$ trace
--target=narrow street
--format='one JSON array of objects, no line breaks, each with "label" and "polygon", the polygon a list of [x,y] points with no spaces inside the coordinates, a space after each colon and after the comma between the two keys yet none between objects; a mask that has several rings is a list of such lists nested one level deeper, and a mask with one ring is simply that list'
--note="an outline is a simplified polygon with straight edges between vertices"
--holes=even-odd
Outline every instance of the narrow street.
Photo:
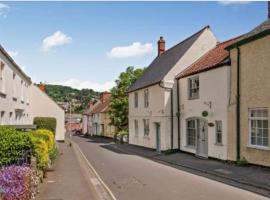
[{"label": "narrow street", "polygon": [[71,139],[77,143],[86,157],[106,184],[110,189],[118,200],[137,200],[141,199],[154,200],[180,200],[208,200],[212,199],[227,200],[263,200],[268,198],[240,189],[215,181],[183,171],[134,155],[124,153],[105,140],[96,140],[75,136]]}]

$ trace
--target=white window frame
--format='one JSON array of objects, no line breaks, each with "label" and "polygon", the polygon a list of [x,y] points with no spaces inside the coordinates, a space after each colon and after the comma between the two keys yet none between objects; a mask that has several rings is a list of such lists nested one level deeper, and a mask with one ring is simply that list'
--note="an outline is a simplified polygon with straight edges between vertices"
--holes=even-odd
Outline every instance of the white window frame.
[{"label": "white window frame", "polygon": [[[268,113],[268,109],[266,108],[250,108],[248,111],[249,135],[249,144],[247,144],[251,147],[262,149],[269,149],[269,126]],[[265,145],[261,144],[261,145],[257,143],[258,133],[257,134],[258,129],[266,129],[267,131],[267,138],[266,136],[267,145]],[[256,121],[256,127],[257,129],[255,130],[256,134],[255,141],[256,139],[256,144],[252,144],[252,122],[253,120]],[[251,115],[253,111],[266,111],[267,115],[268,116],[259,116],[255,117],[251,116]],[[267,128],[261,127],[258,128],[258,121],[264,121],[266,120],[267,122]],[[264,137],[262,136],[262,138],[266,138]]]},{"label": "white window frame", "polygon": [[135,136],[137,137],[139,133],[139,126],[138,121],[136,118],[134,121],[134,126]]},{"label": "white window frame", "polygon": [[137,108],[138,108],[138,103],[139,97],[138,96],[138,92],[134,92],[134,107]]},{"label": "white window frame", "polygon": [[[218,145],[222,145],[223,143],[223,130],[222,121],[220,120],[216,120],[215,122],[215,126],[216,140],[216,144]],[[220,134],[221,141],[218,141],[219,136]]]},{"label": "white window frame", "polygon": [[148,88],[146,89],[144,89],[144,107],[147,108],[149,107],[149,92]]},{"label": "white window frame", "polygon": [[144,131],[144,137],[148,137],[149,135],[150,130],[149,125],[149,119],[143,119]]},{"label": "white window frame", "polygon": [[[186,120],[186,146],[191,148],[195,148],[196,147],[197,139],[198,123],[198,119],[194,118],[190,118]],[[190,132],[188,131],[193,130],[194,132],[194,146],[193,144],[189,144],[189,136]],[[188,122],[190,121],[194,121],[194,127],[189,127],[188,124],[189,124]]]},{"label": "white window frame", "polygon": [[[193,76],[195,77],[188,78],[188,99],[192,100],[193,99],[199,99],[200,93],[200,83],[199,76]],[[198,90],[197,91],[195,94],[194,90]],[[196,83],[197,80],[197,85]]]}]

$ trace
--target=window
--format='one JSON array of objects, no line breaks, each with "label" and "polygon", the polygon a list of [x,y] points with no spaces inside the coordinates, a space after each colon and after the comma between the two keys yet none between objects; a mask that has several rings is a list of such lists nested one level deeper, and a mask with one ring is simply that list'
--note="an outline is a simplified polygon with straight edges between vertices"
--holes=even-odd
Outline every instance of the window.
[{"label": "window", "polygon": [[13,122],[12,116],[13,118],[13,112],[10,112],[9,115],[9,124],[12,125],[13,123]]},{"label": "window", "polygon": [[195,77],[189,78],[188,81],[188,93],[189,99],[195,99],[199,98],[199,77],[197,76]]},{"label": "window", "polygon": [[135,136],[138,136],[138,120],[134,120],[134,126],[135,132]]},{"label": "window", "polygon": [[16,81],[16,75],[17,74],[13,73],[13,97],[16,98],[17,98],[17,94]]},{"label": "window", "polygon": [[149,105],[149,93],[148,89],[145,89],[144,92],[144,106],[146,109]]},{"label": "window", "polygon": [[190,119],[192,120],[187,120],[187,146],[190,146],[195,147],[196,141],[196,136],[197,124],[197,120],[195,119]]},{"label": "window", "polygon": [[263,108],[261,109],[250,109],[249,112],[249,127],[250,141],[250,145],[252,145],[262,147],[268,147],[268,110]]},{"label": "window", "polygon": [[0,92],[5,93],[5,87],[4,72],[4,63],[0,61]]},{"label": "window", "polygon": [[21,101],[24,102],[24,83],[22,79],[21,82]]},{"label": "window", "polygon": [[138,92],[135,92],[134,95],[134,107],[137,108],[138,106]]},{"label": "window", "polygon": [[216,128],[216,144],[222,144],[222,121],[217,121],[215,122]]},{"label": "window", "polygon": [[143,119],[144,129],[144,136],[149,136],[149,119]]},{"label": "window", "polygon": [[3,111],[1,111],[0,116],[0,125],[4,125],[4,116],[5,112]]}]

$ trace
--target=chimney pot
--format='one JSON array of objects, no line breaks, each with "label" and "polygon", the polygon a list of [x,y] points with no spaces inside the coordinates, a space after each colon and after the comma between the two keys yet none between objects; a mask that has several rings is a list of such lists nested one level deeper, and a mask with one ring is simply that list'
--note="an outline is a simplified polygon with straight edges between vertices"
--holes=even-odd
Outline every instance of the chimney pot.
[{"label": "chimney pot", "polygon": [[160,36],[160,38],[158,42],[158,56],[159,56],[163,53],[165,52],[165,39],[164,41],[163,36]]}]

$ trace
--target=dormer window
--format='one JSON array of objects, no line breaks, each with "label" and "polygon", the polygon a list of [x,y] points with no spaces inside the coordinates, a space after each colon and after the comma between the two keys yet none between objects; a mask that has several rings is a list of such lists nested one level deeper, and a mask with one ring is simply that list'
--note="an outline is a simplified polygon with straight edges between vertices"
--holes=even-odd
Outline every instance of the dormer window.
[{"label": "dormer window", "polygon": [[198,99],[199,97],[199,76],[194,77],[190,78],[188,80],[188,95],[189,99]]}]

